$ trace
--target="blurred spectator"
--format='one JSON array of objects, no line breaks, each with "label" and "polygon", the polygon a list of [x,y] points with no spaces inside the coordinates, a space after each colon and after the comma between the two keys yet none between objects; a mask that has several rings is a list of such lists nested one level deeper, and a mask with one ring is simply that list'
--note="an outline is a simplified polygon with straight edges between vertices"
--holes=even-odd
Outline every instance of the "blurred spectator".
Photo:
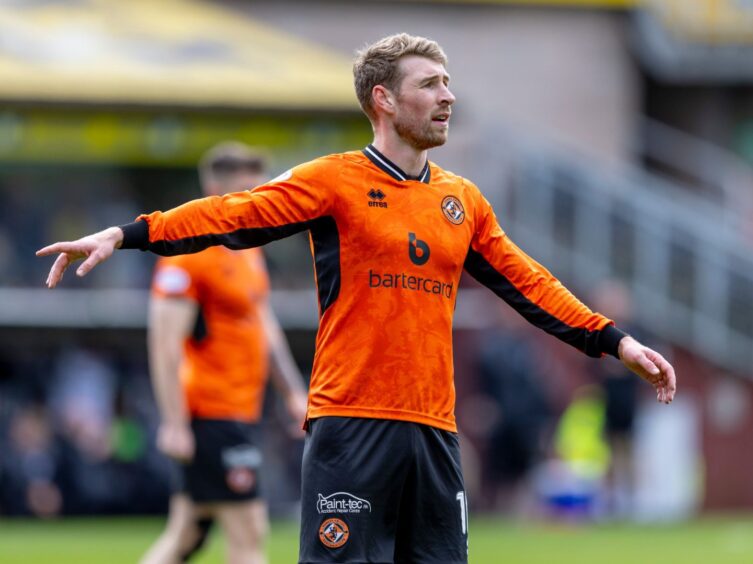
[{"label": "blurred spectator", "polygon": [[110,454],[110,431],[113,415],[113,406],[117,382],[114,370],[104,357],[91,351],[74,347],[67,350],[57,360],[49,402],[60,431],[86,458],[93,460],[105,460]]},{"label": "blurred spectator", "polygon": [[121,489],[113,486],[111,457],[112,445],[111,441],[116,380],[116,374],[104,357],[84,349],[70,348],[59,357],[55,368],[49,402],[53,418],[64,442],[67,485],[74,492],[67,510],[76,513],[106,512]]},{"label": "blurred spectator", "polygon": [[[612,518],[628,518],[632,513],[635,486],[634,455],[634,423],[638,406],[640,381],[620,363],[601,362],[588,365],[594,370],[593,375],[602,389],[605,406],[604,421],[605,436],[611,452],[610,464],[605,483],[606,511]],[[593,300],[594,309],[613,319],[617,325],[643,342],[644,338],[631,323],[631,309],[630,296],[627,288],[617,281],[608,281],[598,287],[594,293]]]},{"label": "blurred spectator", "polygon": [[536,492],[544,504],[549,517],[571,521],[591,520],[600,514],[600,494],[610,458],[609,448],[604,438],[605,405],[601,390],[595,386],[584,386],[575,391],[573,400],[559,419],[554,436],[554,457],[537,469],[535,481]]},{"label": "blurred spectator", "polygon": [[61,470],[59,445],[56,441],[51,425],[41,405],[29,403],[19,407],[11,417],[6,442],[2,445],[3,461],[0,468],[0,509],[4,513],[12,515],[31,515],[39,517],[52,517],[61,513],[63,502],[62,494],[57,484]]},{"label": "blurred spectator", "polygon": [[543,454],[543,434],[550,418],[551,410],[542,388],[538,365],[536,348],[529,335],[525,322],[515,314],[506,313],[497,315],[498,324],[487,331],[479,352],[478,365],[481,392],[490,400],[488,417],[487,456],[486,464],[494,490],[494,503],[498,508],[516,513],[526,513],[531,507],[531,493],[528,474]]}]

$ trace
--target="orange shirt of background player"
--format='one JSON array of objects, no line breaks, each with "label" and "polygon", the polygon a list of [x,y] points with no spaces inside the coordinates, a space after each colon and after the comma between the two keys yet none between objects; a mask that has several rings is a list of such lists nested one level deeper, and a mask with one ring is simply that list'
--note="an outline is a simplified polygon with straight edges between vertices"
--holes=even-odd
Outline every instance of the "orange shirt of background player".
[{"label": "orange shirt of background player", "polygon": [[180,376],[190,414],[196,417],[230,419],[253,422],[259,420],[267,377],[268,347],[258,308],[268,297],[269,283],[262,253],[259,249],[231,251],[223,247],[214,247],[195,254],[162,258],[157,262],[151,290],[154,296],[190,299],[198,304],[199,314],[193,335],[184,344],[184,359],[180,368]]}]

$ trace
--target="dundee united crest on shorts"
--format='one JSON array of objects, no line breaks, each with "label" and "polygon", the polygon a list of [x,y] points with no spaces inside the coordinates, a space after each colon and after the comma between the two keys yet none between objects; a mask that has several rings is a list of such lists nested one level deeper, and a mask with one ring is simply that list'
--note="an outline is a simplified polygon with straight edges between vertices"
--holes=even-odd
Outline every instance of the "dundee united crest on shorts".
[{"label": "dundee united crest on shorts", "polygon": [[456,225],[462,224],[465,218],[465,213],[463,205],[457,197],[449,195],[442,200],[441,207],[442,211],[447,220]]},{"label": "dundee united crest on shorts", "polygon": [[344,545],[349,540],[349,529],[347,525],[343,520],[336,518],[329,518],[322,523],[319,530],[319,537],[322,544],[329,548],[338,548]]},{"label": "dundee united crest on shorts", "polygon": [[236,467],[228,470],[226,474],[226,484],[230,490],[236,493],[241,494],[249,492],[255,484],[256,480],[255,472],[249,468],[241,467]]}]

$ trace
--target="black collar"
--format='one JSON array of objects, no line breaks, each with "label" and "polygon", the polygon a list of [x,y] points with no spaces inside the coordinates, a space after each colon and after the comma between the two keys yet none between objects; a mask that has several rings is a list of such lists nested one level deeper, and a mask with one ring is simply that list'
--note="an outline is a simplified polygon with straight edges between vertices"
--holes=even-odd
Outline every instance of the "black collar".
[{"label": "black collar", "polygon": [[370,143],[363,151],[364,155],[376,166],[396,180],[401,181],[413,180],[429,184],[430,180],[430,169],[428,159],[420,174],[414,177],[407,174],[380,152]]}]

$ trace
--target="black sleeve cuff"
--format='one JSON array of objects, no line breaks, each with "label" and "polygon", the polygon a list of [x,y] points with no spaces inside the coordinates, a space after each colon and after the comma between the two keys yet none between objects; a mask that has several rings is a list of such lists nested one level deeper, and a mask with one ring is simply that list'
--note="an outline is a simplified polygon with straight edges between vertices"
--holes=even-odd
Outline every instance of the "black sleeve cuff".
[{"label": "black sleeve cuff", "polygon": [[627,334],[614,326],[610,324],[605,327],[601,331],[601,335],[599,341],[601,351],[612,356],[619,359],[618,349],[620,341],[627,336]]},{"label": "black sleeve cuff", "polygon": [[123,232],[123,239],[120,249],[134,249],[147,250],[149,243],[149,227],[147,221],[143,220],[139,220],[134,222],[118,226]]}]

